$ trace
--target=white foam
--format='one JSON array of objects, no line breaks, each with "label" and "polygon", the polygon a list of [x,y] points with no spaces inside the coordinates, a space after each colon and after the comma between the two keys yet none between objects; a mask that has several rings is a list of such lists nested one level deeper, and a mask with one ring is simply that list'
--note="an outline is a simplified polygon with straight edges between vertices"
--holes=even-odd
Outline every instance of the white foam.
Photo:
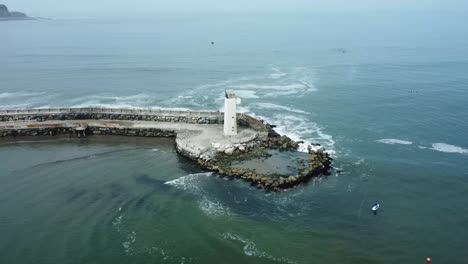
[{"label": "white foam", "polygon": [[140,107],[137,107],[134,105],[122,103],[102,103],[98,101],[90,101],[84,103],[76,104],[69,106],[72,108],[86,108],[90,107],[101,108],[121,108],[140,109],[144,109]]},{"label": "white foam", "polygon": [[131,255],[133,250],[132,245],[133,244],[136,242],[136,233],[137,232],[133,231],[127,235],[127,241],[123,242],[122,245],[124,248],[126,253],[130,255]]},{"label": "white foam", "polygon": [[304,111],[294,108],[284,106],[271,103],[256,103],[252,105],[256,106],[257,108],[264,109],[270,109],[283,110],[295,113],[306,114],[308,113]]},{"label": "white foam", "polygon": [[236,95],[241,98],[248,99],[260,98],[257,96],[255,91],[249,90],[238,90],[237,92],[236,90]]},{"label": "white foam", "polygon": [[[237,112],[242,113],[248,113],[250,112],[250,108],[246,106],[238,106],[237,108]],[[224,110],[225,109],[221,110],[224,111]]]},{"label": "white foam", "polygon": [[396,139],[379,139],[381,140],[377,140],[377,142],[387,144],[396,144],[409,145],[413,144],[413,142],[404,140]]},{"label": "white foam", "polygon": [[304,141],[304,143],[299,147],[299,151],[304,152],[308,152],[307,147],[313,143],[318,143],[322,145],[326,150],[326,152],[334,156],[336,153],[334,149],[335,142],[332,136],[325,133],[322,130],[317,124],[309,120],[304,116],[296,116],[279,114],[271,118],[261,117],[266,121],[277,126],[275,129],[279,134],[286,135],[296,141]]},{"label": "white foam", "polygon": [[152,254],[156,253],[160,254],[163,260],[164,261],[168,260],[170,257],[163,248],[158,247],[154,246],[147,250],[148,253],[152,255]]},{"label": "white foam", "polygon": [[10,110],[15,109],[26,109],[31,107],[31,104],[29,103],[22,103],[20,104],[8,104],[2,105],[1,104],[0,109]]},{"label": "white foam", "polygon": [[209,199],[208,197],[204,196],[197,202],[199,203],[199,207],[206,215],[213,216],[223,216],[225,215],[230,216],[231,214],[229,208],[224,206],[220,201],[216,200]]},{"label": "white foam", "polygon": [[83,97],[76,98],[70,101],[69,105],[72,105],[72,107],[109,107],[114,108],[118,107],[127,108],[136,108],[149,107],[155,97],[147,94],[134,94],[136,95],[120,96],[92,95]]},{"label": "white foam", "polygon": [[121,228],[123,215],[120,215],[116,218],[115,219],[112,224],[113,224],[116,229],[118,233],[121,233]]},{"label": "white foam", "polygon": [[272,72],[269,76],[270,79],[279,79],[287,75],[287,74],[283,72],[277,68],[272,68],[273,74]]},{"label": "white foam", "polygon": [[155,110],[163,110],[180,111],[190,111],[192,110],[188,108],[178,107],[151,107],[148,109]]},{"label": "white foam", "polygon": [[169,181],[165,182],[164,184],[170,185],[176,187],[185,191],[188,191],[194,194],[199,194],[201,190],[197,183],[199,182],[200,177],[208,177],[212,175],[212,174],[213,173],[210,172],[206,173],[201,173],[191,174]]},{"label": "white foam", "polygon": [[136,95],[120,96],[114,96],[96,95],[92,95],[85,98],[94,99],[110,100],[115,101],[130,101],[146,99],[153,97],[147,94],[134,94]]},{"label": "white foam", "polygon": [[214,217],[225,216],[230,216],[231,214],[230,208],[226,206],[217,199],[213,197],[209,192],[204,190],[201,181],[205,180],[213,173],[209,172],[210,173],[204,173],[190,174],[171,181],[165,182],[165,184],[171,185],[177,188],[181,189],[190,193],[197,197],[197,202],[199,206],[200,210],[208,216]]},{"label": "white foam", "polygon": [[9,99],[13,98],[22,97],[35,96],[43,94],[44,93],[32,92],[3,92],[5,93],[0,93],[0,99],[4,99],[8,98]]},{"label": "white foam", "polygon": [[468,149],[465,149],[461,147],[448,144],[444,143],[433,143],[431,148],[430,149],[437,151],[449,153],[455,153],[464,154],[468,154]]},{"label": "white foam", "polygon": [[191,91],[206,90],[213,90],[213,88],[222,88],[224,89],[230,86],[235,86],[232,84],[237,84],[241,82],[253,80],[259,78],[256,76],[244,76],[244,77],[228,79],[228,80],[210,84],[206,84],[200,85],[196,87]]},{"label": "white foam", "polygon": [[227,240],[236,241],[240,242],[244,245],[243,247],[243,251],[246,256],[253,257],[263,258],[271,260],[275,262],[295,264],[296,262],[293,261],[287,258],[282,257],[278,258],[268,254],[265,252],[259,250],[254,242],[247,239],[241,237],[241,236],[227,232],[227,233],[222,234],[222,237]]},{"label": "white foam", "polygon": [[291,90],[287,91],[280,91],[270,92],[265,94],[265,97],[276,98],[281,96],[285,96],[294,95],[300,93],[300,91],[294,90]]},{"label": "white foam", "polygon": [[279,91],[288,90],[304,90],[308,88],[307,86],[302,83],[294,83],[290,84],[281,85],[271,84],[245,84],[237,86],[235,88],[243,90],[248,89],[269,90],[281,90]]}]

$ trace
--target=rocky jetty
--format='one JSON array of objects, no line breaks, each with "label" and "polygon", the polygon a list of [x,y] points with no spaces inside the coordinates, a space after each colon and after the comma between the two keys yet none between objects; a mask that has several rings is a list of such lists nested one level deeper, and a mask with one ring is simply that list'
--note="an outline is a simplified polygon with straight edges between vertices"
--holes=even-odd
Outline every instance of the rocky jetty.
[{"label": "rocky jetty", "polygon": [[9,11],[6,5],[2,4],[0,4],[0,20],[24,20],[33,19],[35,18],[28,17],[25,13],[14,11]]},{"label": "rocky jetty", "polygon": [[233,161],[240,160],[250,160],[262,157],[267,158],[271,155],[269,150],[278,150],[282,152],[289,152],[293,153],[298,151],[299,145],[304,142],[300,141],[297,142],[284,135],[279,135],[270,125],[266,125],[270,128],[268,140],[257,140],[244,144],[239,144],[232,146],[218,148],[218,153],[214,158],[200,157],[197,161],[204,169],[216,172],[220,175],[229,177],[242,179],[249,182],[253,185],[260,189],[268,191],[278,191],[287,189],[309,181],[311,178],[323,175],[329,175],[332,169],[332,164],[333,158],[318,145],[308,146],[308,152],[309,156],[306,158],[299,158],[294,162],[297,173],[293,175],[281,175],[274,173],[265,174],[257,173],[255,169],[232,167]]},{"label": "rocky jetty", "polygon": [[236,135],[227,137],[223,135],[223,114],[219,112],[206,112],[128,109],[74,108],[55,109],[0,110],[0,137],[45,136],[65,135],[72,137],[82,137],[92,135],[109,135],[151,137],[175,137],[176,150],[183,156],[198,162],[201,167],[222,177],[237,178],[247,181],[259,189],[269,191],[278,191],[287,189],[309,181],[311,178],[329,174],[332,169],[332,157],[318,144],[308,146],[308,153],[303,153],[298,151],[301,141],[295,141],[285,135],[281,135],[274,130],[274,126],[245,114],[237,114],[239,131]]}]

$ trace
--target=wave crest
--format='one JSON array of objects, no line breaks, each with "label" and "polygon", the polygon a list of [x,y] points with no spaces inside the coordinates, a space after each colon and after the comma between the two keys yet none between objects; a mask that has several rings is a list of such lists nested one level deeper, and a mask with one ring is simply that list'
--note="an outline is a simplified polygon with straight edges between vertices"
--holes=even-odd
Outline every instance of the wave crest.
[{"label": "wave crest", "polygon": [[377,140],[377,142],[385,144],[396,144],[409,145],[413,144],[413,142],[404,140],[396,139],[379,139],[381,140]]},{"label": "wave crest", "polygon": [[444,143],[433,143],[431,148],[430,149],[437,151],[448,153],[456,153],[468,155],[468,149],[465,149],[461,147]]}]

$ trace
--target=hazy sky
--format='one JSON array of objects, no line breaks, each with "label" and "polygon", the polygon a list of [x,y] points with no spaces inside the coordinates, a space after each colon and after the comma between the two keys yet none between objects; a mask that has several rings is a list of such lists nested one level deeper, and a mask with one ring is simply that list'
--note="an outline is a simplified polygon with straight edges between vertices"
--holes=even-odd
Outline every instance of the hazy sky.
[{"label": "hazy sky", "polygon": [[11,9],[25,12],[32,16],[92,16],[101,15],[106,16],[119,15],[147,15],[163,13],[269,13],[318,12],[354,12],[365,11],[369,12],[388,11],[462,11],[468,11],[468,0],[163,0],[65,0],[0,0],[0,3],[4,3]]}]

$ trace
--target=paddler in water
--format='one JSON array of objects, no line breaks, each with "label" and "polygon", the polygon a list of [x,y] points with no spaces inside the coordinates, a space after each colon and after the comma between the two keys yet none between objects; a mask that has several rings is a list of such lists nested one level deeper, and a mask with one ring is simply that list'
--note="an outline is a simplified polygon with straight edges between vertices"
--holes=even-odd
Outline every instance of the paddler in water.
[{"label": "paddler in water", "polygon": [[374,205],[371,209],[374,215],[376,215],[379,208],[379,204],[377,200]]}]

